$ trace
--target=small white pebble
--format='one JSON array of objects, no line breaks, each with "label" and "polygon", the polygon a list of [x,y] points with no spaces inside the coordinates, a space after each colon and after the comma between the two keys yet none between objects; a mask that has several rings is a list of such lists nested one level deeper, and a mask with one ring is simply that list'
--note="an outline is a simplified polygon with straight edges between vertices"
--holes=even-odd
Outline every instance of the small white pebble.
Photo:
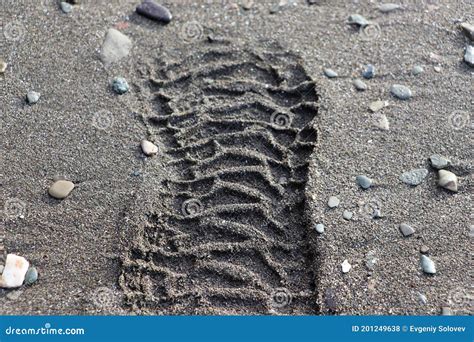
[{"label": "small white pebble", "polygon": [[351,265],[348,261],[347,259],[341,264],[342,272],[344,273],[348,273],[350,270],[352,266]]},{"label": "small white pebble", "polygon": [[147,140],[142,140],[141,145],[142,150],[145,155],[150,156],[154,155],[158,153],[158,148],[156,145],[151,142]]}]

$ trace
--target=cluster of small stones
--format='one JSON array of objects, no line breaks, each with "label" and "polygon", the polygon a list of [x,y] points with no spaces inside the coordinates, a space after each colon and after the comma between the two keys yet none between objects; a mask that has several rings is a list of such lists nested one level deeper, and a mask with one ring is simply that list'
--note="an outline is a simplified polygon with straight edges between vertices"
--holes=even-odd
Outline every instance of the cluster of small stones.
[{"label": "cluster of small stones", "polygon": [[[38,278],[38,270],[27,261],[24,257],[13,254],[7,254],[5,265],[0,265],[0,288],[13,289],[26,285],[30,285],[36,282]],[[116,29],[112,28],[108,30],[101,48],[101,60],[105,65],[109,65],[118,62],[129,55],[132,47],[132,42],[130,38]],[[137,13],[152,20],[166,24],[170,22],[172,18],[170,11],[165,7],[151,0],[144,0],[136,9]],[[75,186],[74,182],[64,179],[56,179],[49,187],[47,191],[50,197],[56,200],[64,200],[70,196]],[[122,95],[128,92],[130,87],[126,79],[122,77],[115,77],[111,83],[112,90],[118,95]],[[143,154],[148,157],[152,157],[158,153],[158,147],[150,141],[143,139],[140,144]],[[80,0],[59,1],[59,8],[66,14],[71,13],[74,9],[74,5],[78,4]],[[33,106],[39,102],[41,94],[33,90],[29,90],[25,97],[26,103]],[[4,60],[0,58],[0,76],[6,72],[8,65]],[[10,295],[9,299],[17,299],[20,295]],[[22,292],[15,292],[19,294]]]},{"label": "cluster of small stones", "polygon": [[[443,188],[451,192],[458,192],[458,181],[457,176],[452,172],[444,169],[450,165],[450,160],[440,155],[435,154],[429,158],[431,163],[432,168],[436,170],[438,174],[438,185]],[[369,104],[368,109],[372,113],[373,121],[373,125],[377,128],[386,131],[390,129],[389,121],[386,115],[380,112],[391,104],[386,100],[374,100]],[[420,185],[429,174],[429,170],[425,168],[420,168],[407,171],[401,174],[398,178],[403,182],[414,187]],[[355,89],[360,92],[366,91],[370,87],[363,79],[369,81],[376,76],[376,69],[374,65],[368,64],[361,73],[361,78],[355,78],[352,82]],[[394,83],[390,88],[388,93],[397,101],[409,101],[414,96],[412,91],[407,85]],[[427,275],[432,275],[436,274],[436,267],[434,262],[428,255],[428,247],[423,245],[420,249],[420,266],[422,271]],[[354,14],[348,17],[348,24],[363,27],[369,25],[369,21],[359,14]],[[366,190],[373,186],[373,180],[365,175],[358,175],[356,178],[356,183],[362,190]],[[400,223],[399,228],[402,235],[407,238],[415,234],[417,230],[407,223]],[[464,57],[464,61],[470,66],[474,66],[474,49],[471,45],[467,45]],[[463,31],[472,43],[474,33],[474,27],[464,22],[461,26]],[[382,4],[379,9],[383,14],[400,9],[401,6],[394,4]],[[331,196],[327,204],[330,209],[334,209],[340,205],[340,200],[335,196]],[[330,68],[322,70],[327,78],[333,79],[338,77],[338,73]],[[420,65],[414,65],[411,71],[412,75],[417,76],[423,73],[425,69]],[[341,266],[342,273],[347,273],[351,270],[351,266],[348,260],[344,260]],[[372,270],[375,266],[377,260],[373,254],[366,262],[368,268]],[[346,208],[342,213],[343,219],[348,221],[352,219],[352,212]],[[316,231],[322,235],[325,231],[325,227],[323,223],[316,224]],[[426,303],[427,300],[425,294],[419,294],[420,303]],[[382,216],[379,209],[375,209],[373,218],[378,218]],[[441,72],[441,68],[437,67],[434,71]],[[450,308],[443,308],[443,315],[445,310]]]}]

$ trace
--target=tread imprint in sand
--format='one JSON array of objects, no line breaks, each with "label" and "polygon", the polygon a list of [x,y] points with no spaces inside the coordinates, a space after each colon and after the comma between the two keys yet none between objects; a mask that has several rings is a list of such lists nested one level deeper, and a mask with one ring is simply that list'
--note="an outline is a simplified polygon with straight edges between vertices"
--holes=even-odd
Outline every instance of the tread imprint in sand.
[{"label": "tread imprint in sand", "polygon": [[147,225],[140,232],[140,247],[132,246],[125,259],[121,283],[130,305],[135,309],[153,313],[274,313],[309,314],[317,312],[315,291],[314,254],[308,243],[309,228],[305,211],[305,190],[309,158],[314,148],[317,136],[314,127],[318,98],[314,83],[304,70],[300,58],[274,45],[266,45],[262,51],[251,51],[243,46],[209,43],[202,44],[180,61],[158,60],[148,83],[152,93],[153,115],[144,119],[153,140],[161,145],[169,161],[165,166],[172,176],[163,180],[165,192],[162,196],[165,212],[150,214]]}]

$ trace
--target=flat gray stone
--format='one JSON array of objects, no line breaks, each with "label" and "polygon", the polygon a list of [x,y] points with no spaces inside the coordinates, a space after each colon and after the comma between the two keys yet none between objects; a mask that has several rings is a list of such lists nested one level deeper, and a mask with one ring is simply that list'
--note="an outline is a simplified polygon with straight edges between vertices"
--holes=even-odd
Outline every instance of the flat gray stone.
[{"label": "flat gray stone", "polygon": [[352,25],[356,25],[361,26],[363,27],[368,25],[369,23],[369,21],[365,18],[362,16],[358,14],[353,14],[348,17],[348,23]]},{"label": "flat gray stone", "polygon": [[38,278],[38,273],[37,269],[33,266],[31,266],[26,273],[25,277],[24,284],[29,285],[33,284]]},{"label": "flat gray stone", "polygon": [[353,82],[354,87],[358,90],[360,91],[364,91],[367,90],[368,87],[367,86],[363,81],[359,79],[355,79]]},{"label": "flat gray stone", "polygon": [[329,78],[334,78],[338,76],[338,74],[333,70],[329,68],[325,68],[327,69],[324,69],[324,74]]},{"label": "flat gray stone", "polygon": [[430,162],[432,166],[433,167],[437,169],[443,169],[449,166],[451,162],[450,160],[443,156],[438,154],[434,154],[430,156]]},{"label": "flat gray stone", "polygon": [[401,8],[401,6],[397,4],[391,3],[384,3],[379,6],[379,10],[383,13],[388,13],[396,10]]},{"label": "flat gray stone", "polygon": [[115,29],[110,28],[107,33],[102,46],[101,51],[100,57],[103,63],[107,65],[117,62],[124,58],[128,56],[132,47],[132,42],[127,36]]},{"label": "flat gray stone", "polygon": [[428,170],[423,168],[419,169],[416,169],[405,172],[399,176],[401,181],[407,184],[414,186],[421,184],[428,174]]},{"label": "flat gray stone", "polygon": [[360,175],[356,176],[356,181],[357,183],[361,188],[366,189],[370,188],[373,182],[370,178],[364,175]]},{"label": "flat gray stone", "polygon": [[353,216],[353,212],[346,210],[344,210],[343,214],[343,218],[346,220],[351,220]]},{"label": "flat gray stone", "polygon": [[153,20],[165,23],[169,23],[172,19],[172,15],[169,9],[159,4],[152,0],[144,0],[141,4],[136,7],[136,12],[141,15]]},{"label": "flat gray stone", "polygon": [[400,224],[399,228],[402,234],[406,237],[407,237],[414,234],[415,232],[415,230],[409,225],[405,223],[401,223],[403,224]]},{"label": "flat gray stone", "polygon": [[467,38],[468,38],[472,41],[474,41],[474,25],[466,22],[460,24],[460,27]]},{"label": "flat gray stone", "polygon": [[412,97],[412,93],[410,89],[404,85],[394,84],[393,86],[392,84],[390,91],[393,96],[401,100],[407,100],[411,98]]},{"label": "flat gray stone", "polygon": [[328,201],[328,205],[330,208],[334,208],[338,206],[339,206],[340,202],[340,200],[335,196],[331,196]]},{"label": "flat gray stone", "polygon": [[63,1],[60,3],[60,7],[63,12],[67,14],[72,12],[73,8],[73,6],[69,3],[65,1]]},{"label": "flat gray stone", "polygon": [[424,273],[429,274],[435,274],[436,272],[436,268],[434,262],[427,256],[423,254],[421,256],[421,266]]},{"label": "flat gray stone", "polygon": [[415,75],[415,76],[420,74],[424,72],[424,70],[422,66],[417,65],[415,66],[414,66],[412,70],[412,74]]},{"label": "flat gray stone", "polygon": [[70,181],[64,180],[59,180],[55,182],[54,182],[48,190],[49,195],[57,199],[63,199],[67,197],[74,188],[74,184]]},{"label": "flat gray stone", "polygon": [[470,67],[474,67],[474,47],[469,45],[468,45],[465,52],[464,59],[465,63],[469,65]]}]

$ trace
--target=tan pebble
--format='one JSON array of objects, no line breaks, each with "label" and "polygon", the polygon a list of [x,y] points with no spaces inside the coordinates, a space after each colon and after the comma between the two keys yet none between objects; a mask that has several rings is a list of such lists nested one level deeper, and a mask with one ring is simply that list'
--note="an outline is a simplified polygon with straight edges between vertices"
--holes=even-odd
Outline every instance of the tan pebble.
[{"label": "tan pebble", "polygon": [[74,184],[70,181],[64,180],[56,180],[58,181],[54,182],[48,190],[49,195],[57,199],[63,199],[67,197],[74,188]]},{"label": "tan pebble", "polygon": [[0,74],[3,74],[5,72],[8,65],[3,59],[0,59]]},{"label": "tan pebble", "polygon": [[373,121],[374,126],[375,126],[380,129],[385,130],[389,130],[390,126],[388,119],[384,114],[374,114]]},{"label": "tan pebble", "polygon": [[439,186],[440,186],[451,191],[456,192],[458,191],[458,183],[457,176],[453,173],[449,171],[445,170],[439,170],[438,173],[439,178],[438,182]]},{"label": "tan pebble", "polygon": [[150,156],[154,155],[158,153],[158,148],[156,145],[151,142],[147,140],[142,140],[141,145],[142,150],[145,155]]},{"label": "tan pebble", "polygon": [[380,100],[372,102],[369,106],[369,109],[374,113],[382,109],[387,106],[388,106],[388,102],[387,101],[383,101]]}]

